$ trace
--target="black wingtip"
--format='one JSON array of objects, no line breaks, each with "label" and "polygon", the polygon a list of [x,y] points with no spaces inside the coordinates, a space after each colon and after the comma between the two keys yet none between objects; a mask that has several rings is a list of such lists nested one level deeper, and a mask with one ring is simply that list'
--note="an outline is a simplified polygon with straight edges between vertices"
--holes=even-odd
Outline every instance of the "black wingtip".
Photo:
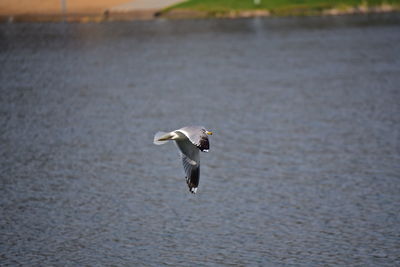
[{"label": "black wingtip", "polygon": [[196,185],[192,182],[186,177],[187,184],[189,188],[189,190],[192,194],[196,194],[197,190],[197,186],[199,185]]},{"label": "black wingtip", "polygon": [[210,147],[209,141],[207,135],[205,134],[206,135],[201,135],[200,138],[199,143],[194,144],[202,151],[208,151]]},{"label": "black wingtip", "polygon": [[192,194],[196,194],[197,188],[196,186],[196,188],[194,187],[190,188],[189,186],[189,190]]}]

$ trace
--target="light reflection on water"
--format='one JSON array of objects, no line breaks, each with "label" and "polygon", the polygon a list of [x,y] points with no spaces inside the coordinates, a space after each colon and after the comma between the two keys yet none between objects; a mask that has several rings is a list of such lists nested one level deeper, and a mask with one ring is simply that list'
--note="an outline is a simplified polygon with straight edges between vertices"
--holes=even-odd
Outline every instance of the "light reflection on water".
[{"label": "light reflection on water", "polygon": [[[227,20],[168,21],[91,24],[18,24],[0,25],[1,94],[0,99],[0,145],[1,202],[0,230],[1,262],[5,265],[174,265],[225,265],[256,266],[293,264],[298,265],[351,265],[392,266],[400,264],[399,251],[400,149],[399,145],[400,79],[399,15],[388,16]],[[172,130],[188,124],[201,124],[213,131],[210,154],[202,154],[202,174],[198,194],[193,196],[187,190],[178,153],[172,144],[160,147],[152,145],[153,134],[159,130]]]}]

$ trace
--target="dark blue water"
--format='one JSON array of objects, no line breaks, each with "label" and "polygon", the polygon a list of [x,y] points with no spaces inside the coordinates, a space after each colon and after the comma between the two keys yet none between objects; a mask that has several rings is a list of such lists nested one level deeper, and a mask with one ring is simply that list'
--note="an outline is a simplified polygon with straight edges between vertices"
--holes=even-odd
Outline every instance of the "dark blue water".
[{"label": "dark blue water", "polygon": [[[399,266],[400,260],[400,15],[390,15],[346,17],[222,20],[164,21],[82,24],[1,24],[0,31],[0,266],[7,266],[314,266]],[[172,144],[156,146],[151,143],[155,132],[173,130],[189,124],[200,124],[213,131],[210,153],[202,153],[201,179],[197,195],[188,192],[177,148]]]}]

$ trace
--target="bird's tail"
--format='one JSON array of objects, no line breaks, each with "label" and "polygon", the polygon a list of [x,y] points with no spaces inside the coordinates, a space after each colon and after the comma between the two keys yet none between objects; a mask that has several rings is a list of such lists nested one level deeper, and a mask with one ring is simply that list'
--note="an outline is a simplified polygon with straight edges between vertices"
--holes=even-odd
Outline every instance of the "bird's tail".
[{"label": "bird's tail", "polygon": [[[157,145],[161,145],[166,143],[168,142],[168,138],[171,137],[170,133],[160,131],[155,134],[153,143]],[[166,139],[164,140],[159,140],[161,139]]]}]

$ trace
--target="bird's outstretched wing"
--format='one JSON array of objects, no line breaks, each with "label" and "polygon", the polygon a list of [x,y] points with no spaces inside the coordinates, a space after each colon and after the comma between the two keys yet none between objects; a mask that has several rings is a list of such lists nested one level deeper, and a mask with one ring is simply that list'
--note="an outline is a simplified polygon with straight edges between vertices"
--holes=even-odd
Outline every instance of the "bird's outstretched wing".
[{"label": "bird's outstretched wing", "polygon": [[186,176],[186,181],[188,186],[191,193],[196,193],[198,185],[199,185],[200,171],[200,165],[196,161],[192,160],[182,153],[181,156],[184,169]]},{"label": "bird's outstretched wing", "polygon": [[190,192],[195,193],[199,184],[200,170],[200,152],[198,148],[194,145],[191,142],[188,138],[183,138],[185,139],[176,140],[176,144],[181,152],[182,161],[186,177],[186,179]]}]

